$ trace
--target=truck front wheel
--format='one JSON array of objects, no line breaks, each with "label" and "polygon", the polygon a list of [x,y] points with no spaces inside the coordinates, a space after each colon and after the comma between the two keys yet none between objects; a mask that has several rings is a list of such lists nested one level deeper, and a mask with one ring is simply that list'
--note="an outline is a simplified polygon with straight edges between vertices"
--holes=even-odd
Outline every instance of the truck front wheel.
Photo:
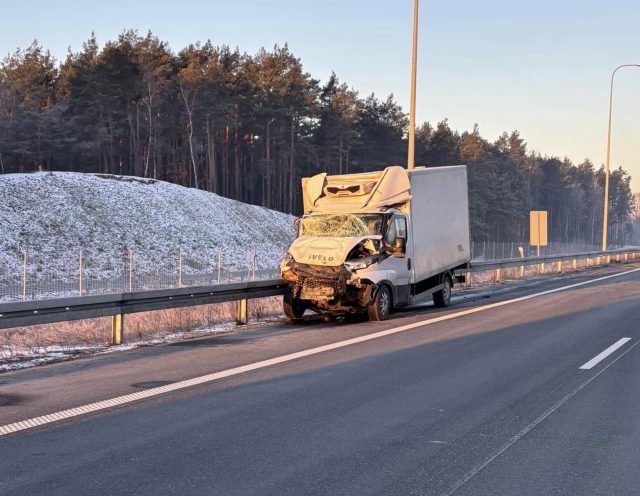
[{"label": "truck front wheel", "polygon": [[451,278],[449,274],[445,274],[443,278],[443,288],[437,292],[433,293],[433,300],[436,307],[447,307],[450,302],[452,289],[452,285]]},{"label": "truck front wheel", "polygon": [[294,296],[290,286],[287,286],[283,299],[283,310],[287,318],[291,320],[299,320],[303,317],[306,307],[304,303],[300,300]]},{"label": "truck front wheel", "polygon": [[378,289],[374,301],[368,306],[367,311],[369,320],[374,321],[381,321],[387,318],[392,308],[392,298],[391,293],[388,287],[382,284]]}]

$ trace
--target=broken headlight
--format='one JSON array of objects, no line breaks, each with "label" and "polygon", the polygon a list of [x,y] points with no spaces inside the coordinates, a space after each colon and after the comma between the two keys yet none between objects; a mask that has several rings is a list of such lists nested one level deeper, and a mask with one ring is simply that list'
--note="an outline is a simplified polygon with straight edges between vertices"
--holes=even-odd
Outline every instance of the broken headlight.
[{"label": "broken headlight", "polygon": [[280,271],[284,271],[289,269],[288,265],[290,261],[293,261],[293,258],[291,254],[287,253],[285,257],[281,260],[280,265]]},{"label": "broken headlight", "polygon": [[376,257],[367,257],[365,258],[357,259],[344,262],[344,267],[348,270],[352,272],[356,270],[361,270],[366,268],[373,263],[377,261]]}]

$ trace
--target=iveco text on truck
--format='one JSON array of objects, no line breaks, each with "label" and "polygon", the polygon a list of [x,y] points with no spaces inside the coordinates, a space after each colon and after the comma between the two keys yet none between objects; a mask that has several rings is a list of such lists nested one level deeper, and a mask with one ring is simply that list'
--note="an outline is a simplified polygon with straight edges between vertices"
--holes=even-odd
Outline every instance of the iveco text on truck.
[{"label": "iveco text on truck", "polygon": [[436,306],[448,306],[455,278],[455,270],[466,266],[470,260],[469,223],[466,166],[455,166],[406,169],[393,165],[380,172],[330,176],[324,173],[302,180],[304,215],[297,221],[298,235],[281,264],[282,278],[289,283],[284,298],[284,312],[291,319],[300,319],[307,309],[330,315],[366,313],[371,320],[384,320],[394,308],[408,305],[431,296]]}]

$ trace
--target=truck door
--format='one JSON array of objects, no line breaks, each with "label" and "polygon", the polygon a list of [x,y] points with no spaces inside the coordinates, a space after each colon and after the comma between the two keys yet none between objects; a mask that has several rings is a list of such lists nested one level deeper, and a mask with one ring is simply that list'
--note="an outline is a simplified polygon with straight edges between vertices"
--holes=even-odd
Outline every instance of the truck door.
[{"label": "truck door", "polygon": [[387,279],[394,284],[396,288],[398,303],[404,302],[406,289],[406,298],[408,298],[409,281],[411,272],[409,248],[411,244],[408,238],[407,219],[405,215],[399,214],[395,214],[390,218],[383,242],[385,247],[390,256],[381,263],[381,267],[387,272]]}]

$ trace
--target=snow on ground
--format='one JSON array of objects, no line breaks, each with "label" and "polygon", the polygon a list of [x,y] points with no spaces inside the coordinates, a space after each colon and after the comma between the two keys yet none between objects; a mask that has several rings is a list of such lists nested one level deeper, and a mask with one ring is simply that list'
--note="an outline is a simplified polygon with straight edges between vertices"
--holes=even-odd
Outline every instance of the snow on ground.
[{"label": "snow on ground", "polygon": [[77,279],[80,252],[83,252],[84,277],[89,280],[120,276],[127,272],[129,249],[133,252],[135,274],[160,273],[175,274],[178,269],[179,252],[183,253],[183,274],[216,271],[219,249],[223,252],[223,271],[245,271],[250,267],[255,246],[258,270],[275,268],[294,236],[293,216],[228,199],[212,193],[155,180],[132,177],[64,172],[28,174],[0,175],[0,283],[11,275],[18,281],[22,273],[22,252],[28,253],[28,271],[30,283],[47,277],[71,282]]}]

